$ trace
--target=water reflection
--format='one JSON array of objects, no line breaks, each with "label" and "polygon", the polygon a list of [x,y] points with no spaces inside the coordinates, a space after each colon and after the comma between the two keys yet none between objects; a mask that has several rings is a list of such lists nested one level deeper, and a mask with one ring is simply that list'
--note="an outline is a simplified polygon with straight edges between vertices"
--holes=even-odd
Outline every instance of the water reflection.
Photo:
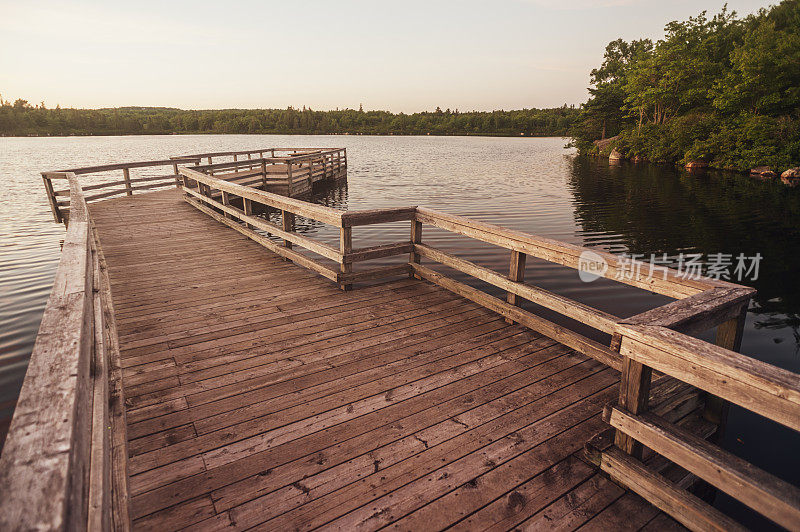
[{"label": "water reflection", "polygon": [[[749,311],[756,316],[752,327],[766,331],[789,330],[795,357],[800,351],[800,284],[793,279],[800,270],[800,256],[797,245],[800,240],[800,195],[778,183],[765,183],[725,172],[690,173],[669,167],[625,163],[611,166],[595,159],[575,158],[568,182],[575,199],[575,219],[588,243],[604,245],[615,252],[667,254],[673,258],[682,253],[701,253],[705,256],[716,253],[741,254],[751,257],[759,253],[762,257],[758,279],[732,280],[759,290]],[[782,334],[773,340],[780,344],[787,338]],[[609,235],[616,235],[613,243],[608,241]],[[797,365],[789,364],[789,369],[796,369]]]}]

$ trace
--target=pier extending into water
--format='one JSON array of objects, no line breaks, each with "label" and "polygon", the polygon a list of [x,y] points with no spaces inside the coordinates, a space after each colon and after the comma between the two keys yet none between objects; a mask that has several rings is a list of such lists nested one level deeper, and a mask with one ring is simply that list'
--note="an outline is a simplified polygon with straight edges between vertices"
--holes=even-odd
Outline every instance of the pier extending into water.
[{"label": "pier extending into water", "polygon": [[[0,529],[375,529],[390,526],[402,529],[659,529],[685,527],[700,530],[740,528],[690,490],[703,480],[788,529],[800,529],[800,490],[715,446],[728,401],[800,431],[800,382],[797,375],[737,353],[752,289],[712,279],[685,279],[675,272],[597,252],[603,276],[675,299],[667,304],[624,320],[524,282],[527,256],[579,268],[584,248],[417,206],[363,211],[337,210],[233,182],[192,156],[148,164],[174,169],[165,187],[137,192],[129,181],[106,186],[108,195],[85,194],[91,169],[42,174],[57,220],[69,219],[62,257],[0,463]],[[502,275],[424,243],[425,225],[509,249],[509,272]],[[365,248],[354,245],[363,227],[396,222],[409,223],[409,239]],[[520,307],[526,299],[607,334],[608,343],[597,342]],[[338,247],[297,232],[299,217],[335,227],[340,236]],[[503,289],[502,300],[435,270],[441,264]],[[391,256],[404,257],[397,266],[371,268],[368,261]],[[716,346],[689,336],[716,327]],[[257,213],[280,213],[278,224]],[[124,169],[125,164],[100,167],[97,172]]]}]

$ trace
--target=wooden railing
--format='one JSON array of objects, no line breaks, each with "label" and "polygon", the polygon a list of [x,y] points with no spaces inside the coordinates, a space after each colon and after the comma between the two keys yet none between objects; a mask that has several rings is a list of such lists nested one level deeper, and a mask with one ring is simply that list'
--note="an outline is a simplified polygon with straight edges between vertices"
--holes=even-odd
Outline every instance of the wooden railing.
[{"label": "wooden railing", "polygon": [[[642,462],[643,447],[648,448],[789,530],[800,530],[800,489],[768,473],[696,435],[647,410],[653,370],[669,376],[800,432],[800,375],[776,367],[720,346],[714,346],[668,328],[662,323],[670,318],[663,313],[660,319],[622,321],[616,327],[623,363],[619,402],[606,407],[603,418],[617,431],[613,445],[589,446],[589,455],[613,478],[637,492],[690,529],[697,530],[734,530],[742,527],[693,495],[670,482]],[[738,350],[745,312],[742,308],[739,315],[720,326],[717,332],[718,342]]]},{"label": "wooden railing", "polygon": [[228,151],[208,152],[194,154],[182,155],[175,158],[197,158],[205,160],[209,165],[214,164],[214,158],[231,158],[231,161],[236,162],[245,156],[247,160],[253,159],[274,158],[284,159],[316,154],[341,152],[344,158],[346,158],[346,148],[261,148],[260,149]]},{"label": "wooden railing", "polygon": [[[354,212],[344,212],[224,182],[190,168],[180,168],[189,203],[285,257],[340,284],[345,290],[353,282],[408,272],[462,296],[591,357],[621,371],[620,401],[606,409],[605,418],[617,431],[615,439],[601,450],[589,446],[590,456],[616,480],[632,489],[692,529],[732,528],[739,525],[687,491],[670,482],[640,461],[642,444],[788,528],[800,529],[800,495],[796,489],[708,442],[701,436],[667,420],[669,412],[647,413],[652,372],[659,372],[660,384],[675,378],[708,393],[703,416],[721,426],[724,422],[726,400],[800,431],[800,376],[734,352],[740,348],[746,310],[755,290],[710,278],[686,278],[674,270],[591,250],[593,259],[604,263],[601,276],[671,297],[676,301],[628,318],[620,318],[523,282],[527,255],[579,270],[587,249],[420,207]],[[503,275],[423,243],[423,228],[426,224],[510,250],[509,273]],[[410,240],[366,249],[352,250],[352,227],[406,220],[411,221]],[[608,346],[519,307],[522,300],[530,301],[610,335]],[[304,216],[340,228],[339,249],[293,232],[294,215]],[[447,266],[506,291],[504,300],[422,265],[423,258]],[[353,274],[350,268],[353,262],[404,253],[409,252],[408,264]],[[253,201],[281,211],[283,223],[280,227],[252,214]],[[292,243],[340,264],[337,272],[292,250]],[[689,336],[717,327],[716,346]],[[282,246],[250,227],[284,238]],[[235,197],[242,201],[241,207],[231,206]],[[215,190],[221,199],[211,198]]]},{"label": "wooden railing", "polygon": [[[359,272],[352,272],[352,263],[408,253],[413,249],[409,242],[357,249],[352,248],[352,226],[413,219],[415,211],[414,207],[383,210],[346,212],[271,193],[223,180],[191,168],[182,167],[179,171],[182,177],[180,187],[187,195],[187,201],[203,212],[249,237],[272,251],[337,283],[344,289],[349,289],[353,283],[389,275],[407,273],[410,267],[406,264],[395,267],[380,268]],[[295,216],[301,216],[336,227],[340,230],[340,244],[337,248],[295,232]],[[281,225],[274,224],[262,218],[253,215],[254,204],[278,210],[281,214]],[[339,264],[337,271],[294,250],[293,244]],[[259,229],[283,239],[283,243],[278,243],[254,230]]]},{"label": "wooden railing", "polygon": [[[211,175],[212,171],[251,169],[261,175],[268,158],[252,159],[194,167],[175,167],[178,185],[191,205],[283,257],[328,278],[347,291],[354,283],[396,275],[411,275],[425,279],[591,357],[622,372],[618,402],[606,408],[604,416],[615,432],[606,445],[587,444],[588,454],[604,471],[692,529],[736,528],[737,524],[643,462],[645,447],[731,495],[784,527],[800,530],[800,491],[730,454],[676,423],[660,402],[658,411],[648,411],[654,372],[658,374],[659,386],[669,379],[681,381],[707,393],[704,417],[722,426],[727,401],[800,431],[800,376],[739,354],[747,307],[755,290],[726,282],[703,278],[686,278],[672,270],[420,207],[409,207],[363,211],[342,211],[260,190]],[[42,358],[58,336],[46,331],[69,330],[88,338],[87,317],[97,313],[87,309],[94,285],[66,273],[66,265],[82,259],[81,250],[97,250],[86,229],[91,225],[85,199],[74,174],[60,174],[70,181],[70,233],[56,286],[48,308],[20,402],[11,430],[0,475],[0,488],[21,489],[6,471],[30,457],[26,438],[45,457],[47,442],[83,434],[87,419],[76,414],[63,426],[45,429],[40,436],[26,428],[37,423],[36,414],[54,391],[34,391],[30,382],[57,377],[62,368],[43,377]],[[623,319],[524,282],[525,260],[530,256],[574,269],[586,269],[586,254],[603,268],[591,268],[595,274],[676,299],[666,305]],[[427,225],[507,249],[510,256],[508,275],[501,274],[424,243],[423,226]],[[354,250],[352,228],[406,220],[411,223],[409,240]],[[605,344],[521,308],[525,299],[610,335]],[[294,225],[298,215],[337,228],[340,243],[337,247],[299,233]],[[423,259],[446,266],[505,291],[501,299],[424,265]],[[353,263],[408,253],[407,263],[353,272]],[[64,405],[86,405],[85,393],[78,383],[84,374],[76,369],[77,380],[66,379],[67,395],[84,398]],[[77,367],[89,357],[79,337],[65,359]],[[64,472],[57,491],[72,483],[71,458],[59,466]],[[716,346],[689,336],[716,327]],[[65,313],[61,294],[74,294],[76,310]],[[46,507],[51,515],[73,519],[53,500]],[[258,215],[266,209],[280,211],[280,224]],[[95,279],[102,267],[86,266],[86,276]],[[125,167],[113,165],[81,170],[98,171]],[[62,291],[59,283],[79,283]],[[28,489],[46,491],[34,483]],[[84,452],[80,444],[70,453]],[[60,176],[49,172],[46,180]]]},{"label": "wooden railing", "polygon": [[127,454],[121,374],[116,353],[118,349],[114,314],[106,268],[94,231],[83,191],[74,173],[50,173],[47,179],[60,179],[69,184],[69,221],[53,289],[46,305],[0,462],[0,530],[88,530],[128,529]]},{"label": "wooden railing", "polygon": [[[342,178],[346,176],[347,164],[346,148],[330,149],[307,149],[303,151],[296,149],[282,149],[273,148],[241,152],[221,152],[198,154],[192,156],[209,161],[208,164],[196,165],[192,169],[246,186],[260,187],[265,190],[272,186],[286,187],[286,192],[290,197],[298,193],[310,192],[314,183],[320,180]],[[233,160],[218,162],[210,162],[215,158],[232,156]],[[246,159],[240,157],[247,155]]]},{"label": "wooden railing", "polygon": [[[45,189],[54,219],[58,223],[65,221],[66,215],[69,211],[71,190],[67,188],[56,190],[52,182],[62,180],[65,174],[82,175],[103,174],[113,171],[121,171],[121,179],[105,176],[91,176],[104,181],[98,183],[84,184],[82,188],[83,192],[102,191],[83,196],[86,203],[124,194],[131,196],[134,192],[175,186],[178,175],[178,167],[182,164],[194,164],[199,163],[200,159],[191,157],[180,157],[166,160],[147,161],[115,164],[76,168],[67,170],[42,172],[42,176]],[[171,168],[171,173],[153,176],[132,177],[131,169],[152,168],[167,167]]]}]

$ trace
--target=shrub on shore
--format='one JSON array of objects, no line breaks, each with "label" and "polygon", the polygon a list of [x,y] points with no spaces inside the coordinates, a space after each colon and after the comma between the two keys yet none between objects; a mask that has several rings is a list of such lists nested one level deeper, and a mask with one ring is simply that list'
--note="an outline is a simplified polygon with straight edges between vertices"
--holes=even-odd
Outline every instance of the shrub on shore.
[{"label": "shrub on shore", "polygon": [[[699,160],[713,167],[744,171],[755,166],[766,165],[778,170],[797,166],[800,161],[800,0],[786,0],[780,4],[741,19],[725,8],[711,19],[703,13],[686,21],[667,23],[665,38],[654,43],[647,38],[629,43],[618,39],[607,46],[603,64],[591,73],[591,98],[582,108],[580,117],[573,130],[574,143],[582,152],[605,155],[615,148],[625,156],[654,162],[684,164]],[[613,142],[599,146],[591,141],[615,135]]]}]

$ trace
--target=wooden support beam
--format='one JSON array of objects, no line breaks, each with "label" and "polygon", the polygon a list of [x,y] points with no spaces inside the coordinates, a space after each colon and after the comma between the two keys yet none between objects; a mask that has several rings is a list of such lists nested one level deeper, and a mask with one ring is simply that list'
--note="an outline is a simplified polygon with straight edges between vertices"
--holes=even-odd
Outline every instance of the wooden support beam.
[{"label": "wooden support beam", "polygon": [[[647,409],[652,377],[652,369],[628,357],[622,357],[622,366],[618,404],[622,408],[634,414],[642,413]],[[615,443],[620,449],[636,458],[641,460],[643,448],[641,444],[629,435],[618,430],[615,437]]]},{"label": "wooden support beam", "polygon": [[[749,298],[746,303],[742,304],[738,310],[737,316],[721,324],[717,328],[715,342],[716,345],[732,351],[740,352],[746,318],[747,311],[749,303]],[[721,438],[725,428],[729,406],[728,402],[715,395],[709,394],[706,398],[706,403],[704,411],[704,418],[714,423],[719,427],[718,431],[716,435],[716,439]]]},{"label": "wooden support beam", "polygon": [[[352,252],[352,227],[340,227],[340,253],[344,256]],[[344,274],[352,273],[352,263],[342,261],[340,264],[340,271]],[[352,284],[340,283],[340,288],[345,291],[352,290]]]},{"label": "wooden support beam", "polygon": [[649,413],[634,415],[621,409],[612,407],[605,410],[604,419],[615,428],[633,436],[651,449],[779,524],[790,530],[797,529],[800,524],[800,489],[758,468],[738,457],[680,427],[667,422],[658,416]]},{"label": "wooden support beam", "polygon": [[[508,279],[513,282],[523,282],[524,278],[526,258],[526,254],[515,250],[511,250]],[[512,305],[521,306],[522,300],[513,292],[508,291],[506,296],[507,302]],[[505,318],[506,323],[513,323],[513,319]]]},{"label": "wooden support beam", "polygon": [[293,177],[292,162],[287,160],[287,195],[292,198],[293,192]]},{"label": "wooden support beam", "polygon": [[[412,245],[421,244],[422,240],[422,222],[415,220],[411,220],[411,231],[410,238]],[[409,262],[412,263],[419,264],[421,259],[420,256],[413,247],[409,257]],[[410,270],[409,275],[418,279],[422,279],[419,275]]]},{"label": "wooden support beam", "polygon": [[726,532],[742,531],[747,530],[730,518],[695,496],[650,469],[639,461],[627,455],[618,448],[612,447],[600,454],[599,458],[601,469],[610,475],[612,479],[632,490],[691,530]]},{"label": "wooden support beam", "polygon": [[126,195],[131,196],[132,194],[131,180],[130,176],[130,172],[129,168],[123,168],[123,174],[125,185]]},{"label": "wooden support beam", "polygon": [[[224,191],[222,191],[222,201],[223,205],[228,206],[230,206],[230,202],[229,193]],[[223,214],[226,218],[230,218],[230,216],[227,212]]]},{"label": "wooden support beam", "polygon": [[[252,216],[253,212],[252,206],[252,202],[251,200],[247,198],[243,198],[243,211],[246,216]],[[248,223],[245,223],[246,227],[252,229],[253,226]]]},{"label": "wooden support beam", "polygon": [[[288,232],[293,232],[295,224],[295,216],[291,211],[282,210],[281,213],[282,223],[282,227],[283,231]],[[288,240],[284,239],[284,247],[291,249],[292,247],[292,242]]]},{"label": "wooden support beam", "polygon": [[50,177],[43,175],[42,176],[46,193],[50,207],[56,223],[62,223],[64,220],[57,203],[56,196],[52,185],[52,181]]}]

